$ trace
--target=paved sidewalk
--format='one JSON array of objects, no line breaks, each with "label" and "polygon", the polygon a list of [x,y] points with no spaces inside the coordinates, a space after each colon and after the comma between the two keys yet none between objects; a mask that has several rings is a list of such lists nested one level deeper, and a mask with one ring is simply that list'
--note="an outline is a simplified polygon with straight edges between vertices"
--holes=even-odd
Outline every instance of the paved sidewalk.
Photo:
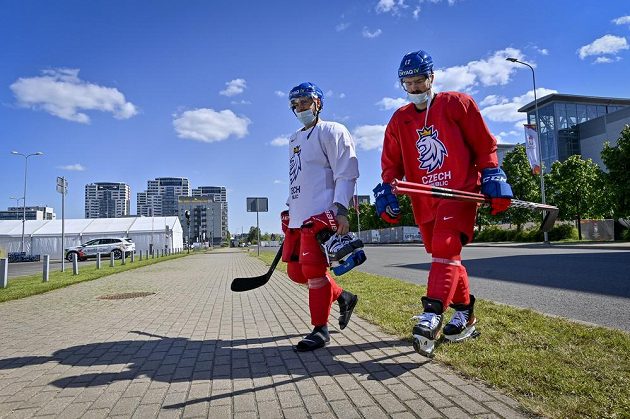
[{"label": "paved sidewalk", "polygon": [[[464,380],[445,368],[414,353],[410,346],[355,316],[344,332],[336,329],[337,304],[332,311],[332,343],[326,348],[300,355],[291,349],[310,329],[306,289],[291,282],[284,273],[276,272],[270,282],[258,290],[236,294],[228,289],[233,277],[261,275],[267,269],[259,260],[239,251],[224,250],[170,261],[0,305],[0,417],[128,417],[349,418],[523,417],[517,402],[476,382]],[[100,296],[138,291],[155,293],[144,297],[104,301]]]}]

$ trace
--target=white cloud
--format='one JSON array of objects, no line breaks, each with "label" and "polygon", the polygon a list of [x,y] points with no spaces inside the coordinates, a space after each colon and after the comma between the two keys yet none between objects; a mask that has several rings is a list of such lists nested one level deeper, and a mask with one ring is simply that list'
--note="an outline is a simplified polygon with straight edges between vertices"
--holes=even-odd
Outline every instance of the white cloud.
[{"label": "white cloud", "polygon": [[230,97],[243,93],[246,87],[246,80],[244,79],[238,78],[225,83],[226,87],[225,89],[219,92],[219,94]]},{"label": "white cloud", "polygon": [[246,116],[238,116],[230,110],[214,111],[216,110],[205,108],[201,108],[174,115],[173,124],[179,138],[190,139],[208,143],[226,140],[230,136],[241,138],[248,134],[248,126],[251,122]]},{"label": "white cloud", "polygon": [[282,135],[273,139],[270,144],[273,146],[283,147],[289,144],[289,136],[287,135]]},{"label": "white cloud", "polygon": [[279,97],[288,97],[288,94],[282,91],[278,90],[274,91],[274,94]]},{"label": "white cloud", "polygon": [[630,16],[623,16],[612,20],[613,23],[617,25],[619,25],[630,24]]},{"label": "white cloud", "polygon": [[359,148],[366,150],[381,149],[382,147],[386,125],[363,125],[355,128],[352,133],[355,142]]},{"label": "white cloud", "polygon": [[127,119],[137,114],[137,110],[134,104],[127,102],[124,95],[117,88],[104,87],[81,80],[78,76],[80,69],[74,69],[60,68],[42,71],[43,75],[39,77],[20,78],[10,86],[20,106],[36,109],[42,109],[50,114],[66,120],[82,123],[90,123],[90,117],[81,111],[94,111],[111,112],[116,119]]},{"label": "white cloud", "polygon": [[372,39],[377,37],[381,35],[382,34],[382,30],[380,29],[378,29],[372,32],[371,33],[367,27],[364,27],[362,31],[362,36],[365,38]]},{"label": "white cloud", "polygon": [[604,64],[616,62],[620,61],[622,58],[618,56],[617,56],[613,58],[602,56],[601,57],[597,57],[595,61],[594,60],[594,64]]},{"label": "white cloud", "polygon": [[494,95],[488,95],[490,96],[486,96],[483,100],[479,102],[479,106],[481,107],[491,105],[495,105],[501,103],[503,103],[507,101],[507,99],[500,97],[502,96]]},{"label": "white cloud", "polygon": [[400,10],[398,9],[406,7],[403,0],[379,0],[376,6],[377,13],[391,13],[396,14]]},{"label": "white cloud", "polygon": [[584,59],[589,56],[596,55],[606,55],[604,54],[616,55],[619,51],[628,49],[630,48],[625,37],[620,37],[612,35],[604,35],[591,43],[578,49],[579,58]]},{"label": "white cloud", "polygon": [[388,110],[397,109],[409,103],[407,99],[403,98],[396,98],[384,97],[379,101],[375,104],[382,110]]},{"label": "white cloud", "polygon": [[342,92],[343,93],[341,93],[337,96],[341,99],[345,98],[346,96],[346,94]]},{"label": "white cloud", "polygon": [[284,184],[287,182],[280,180],[277,179],[272,182],[275,184]]},{"label": "white cloud", "polygon": [[[408,9],[409,5],[405,4],[405,0],[379,0],[375,8],[378,13],[390,13],[393,15],[401,15],[403,10]],[[427,2],[435,4],[441,3],[443,0],[419,0],[417,5],[414,9],[412,13],[414,19],[417,19],[421,10],[420,5]],[[447,0],[448,5],[451,6],[455,4],[458,0]]]},{"label": "white cloud", "polygon": [[511,80],[511,76],[520,67],[510,62],[506,61],[506,58],[513,57],[522,60],[524,57],[520,50],[512,48],[508,48],[494,52],[489,58],[470,62],[465,65],[451,67],[444,69],[435,70],[435,85],[437,90],[444,91],[452,90],[470,92],[472,88],[480,84],[484,86],[505,85]]},{"label": "white cloud", "polygon": [[[500,97],[492,98],[497,103],[481,109],[481,112],[484,117],[491,121],[498,122],[516,122],[515,126],[526,122],[526,113],[517,112],[519,108],[533,101],[534,99],[533,89],[524,94],[510,99]],[[536,91],[538,99],[550,94],[558,92],[555,90],[543,88],[537,88]]]},{"label": "white cloud", "polygon": [[84,166],[78,163],[74,164],[61,166],[57,166],[57,168],[61,170],[72,171],[85,171],[86,169]]},{"label": "white cloud", "polygon": [[[494,134],[495,137],[498,143],[502,143],[503,144],[507,143],[512,144],[523,140],[522,136],[524,135],[522,132],[520,133],[515,130],[512,130],[508,132],[503,131],[498,134]],[[510,139],[510,141],[507,140]]]},{"label": "white cloud", "polygon": [[238,105],[248,105],[252,104],[252,102],[247,100],[242,100],[238,101],[231,101],[231,104]]},{"label": "white cloud", "polygon": [[344,31],[346,29],[352,24],[348,23],[343,22],[345,23],[341,23],[337,25],[336,24],[335,30],[338,32]]},{"label": "white cloud", "polygon": [[466,91],[473,87],[476,83],[476,75],[470,71],[470,69],[466,66],[453,66],[455,67],[450,67],[443,70],[436,70],[435,75],[434,84],[437,90],[444,91]]}]

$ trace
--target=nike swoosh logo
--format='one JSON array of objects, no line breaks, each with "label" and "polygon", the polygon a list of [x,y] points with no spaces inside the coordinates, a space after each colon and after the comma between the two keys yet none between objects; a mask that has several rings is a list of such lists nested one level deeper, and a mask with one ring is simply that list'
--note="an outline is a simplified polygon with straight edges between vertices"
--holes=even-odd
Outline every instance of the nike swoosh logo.
[{"label": "nike swoosh logo", "polygon": [[443,217],[443,220],[446,221],[455,217],[451,216],[449,217]]},{"label": "nike swoosh logo", "polygon": [[311,252],[304,252],[303,251],[302,256],[305,256],[309,254]]}]

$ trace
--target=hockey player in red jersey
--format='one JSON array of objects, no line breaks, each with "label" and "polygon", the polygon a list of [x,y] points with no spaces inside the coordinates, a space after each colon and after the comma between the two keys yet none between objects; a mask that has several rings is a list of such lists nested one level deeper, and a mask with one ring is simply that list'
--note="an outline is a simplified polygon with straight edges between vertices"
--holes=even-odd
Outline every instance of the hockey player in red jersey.
[{"label": "hockey player in red jersey", "polygon": [[[395,179],[403,179],[412,182],[473,192],[481,192],[491,198],[491,213],[495,214],[507,210],[513,194],[504,172],[498,167],[496,141],[489,131],[474,100],[467,94],[455,92],[434,92],[433,60],[429,54],[421,50],[406,54],[400,63],[398,77],[411,103],[398,109],[393,115],[386,128],[381,159],[383,181],[374,189],[377,213],[389,223],[398,223],[401,213],[396,196],[392,192],[390,183]],[[472,240],[477,208],[477,203],[438,199],[414,194],[411,201],[415,220],[420,230],[426,251],[433,256],[427,284],[427,295],[422,297],[423,313],[415,318],[419,321],[412,330],[415,351],[430,357],[441,334],[449,341],[459,341],[475,335],[474,296],[470,294],[467,272],[461,262],[461,248]],[[449,306],[455,309],[454,315],[442,331],[444,312]]]},{"label": "hockey player in red jersey", "polygon": [[[290,136],[289,149],[289,196],[287,202],[289,210],[282,213],[282,224],[285,235],[282,258],[287,264],[287,274],[295,282],[308,285],[309,293],[309,306],[313,331],[296,345],[296,351],[311,351],[325,346],[330,340],[327,324],[333,302],[338,301],[340,310],[339,325],[341,330],[346,327],[358,300],[357,296],[339,287],[328,271],[329,259],[340,259],[348,254],[352,257],[354,249],[363,245],[349,235],[348,204],[353,196],[355,184],[359,174],[354,142],[348,130],[342,124],[320,120],[320,113],[323,108],[323,92],[312,83],[305,82],[295,87],[289,93],[290,107],[304,127]],[[323,250],[321,243],[327,244]]]}]

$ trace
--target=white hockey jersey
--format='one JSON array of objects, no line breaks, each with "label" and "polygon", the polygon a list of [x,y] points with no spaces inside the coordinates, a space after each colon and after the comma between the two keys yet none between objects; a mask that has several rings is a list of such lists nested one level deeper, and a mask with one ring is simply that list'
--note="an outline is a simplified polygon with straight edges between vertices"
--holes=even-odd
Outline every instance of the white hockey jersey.
[{"label": "white hockey jersey", "polygon": [[289,228],[299,228],[305,220],[314,215],[330,210],[336,211],[335,202],[347,207],[353,196],[356,180],[359,176],[358,164],[354,141],[345,126],[339,123],[320,120],[313,129],[300,130],[291,135],[289,143],[289,196],[287,201],[290,217]]}]

